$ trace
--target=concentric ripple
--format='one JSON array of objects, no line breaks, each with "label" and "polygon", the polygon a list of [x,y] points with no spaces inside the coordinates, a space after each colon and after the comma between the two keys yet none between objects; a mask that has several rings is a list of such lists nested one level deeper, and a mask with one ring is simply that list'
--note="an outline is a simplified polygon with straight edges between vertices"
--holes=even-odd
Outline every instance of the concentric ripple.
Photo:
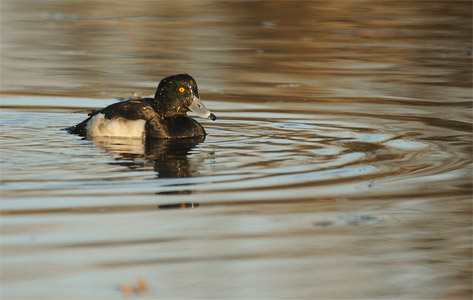
[{"label": "concentric ripple", "polygon": [[[418,195],[428,192],[445,191],[445,183],[451,193],[450,180],[456,180],[464,176],[458,170],[468,163],[461,148],[456,151],[453,146],[446,149],[442,137],[437,135],[438,140],[431,139],[423,124],[423,130],[416,131],[417,121],[408,123],[402,120],[397,124],[391,118],[387,121],[382,115],[358,116],[354,122],[352,117],[331,112],[325,114],[308,110],[304,113],[290,114],[271,107],[270,113],[240,111],[228,113],[223,121],[217,124],[207,140],[208,146],[194,156],[209,162],[214,176],[236,176],[235,180],[217,180],[199,187],[207,192],[248,192],[248,198],[255,198],[254,190],[263,198],[296,198],[345,197],[352,198],[388,195],[393,196],[412,194]],[[468,147],[467,142],[461,143],[461,137],[456,136],[457,146]],[[438,126],[433,126],[432,131],[438,134],[439,130]],[[431,183],[429,178],[436,179]]]},{"label": "concentric ripple", "polygon": [[[361,103],[348,114],[340,111],[340,104],[308,105],[304,103],[292,103],[289,111],[287,104],[263,103],[255,105],[220,102],[212,102],[212,106],[218,108],[219,121],[201,121],[209,133],[205,140],[179,141],[147,141],[128,139],[109,139],[84,140],[59,130],[82,119],[83,115],[57,112],[7,110],[2,113],[2,127],[3,171],[10,175],[3,180],[4,199],[2,206],[5,213],[20,213],[24,209],[31,211],[66,210],[70,209],[145,208],[183,203],[214,205],[287,200],[296,201],[313,201],[319,199],[357,199],[415,197],[444,194],[469,194],[468,155],[468,127],[458,121],[457,130],[452,130],[452,120],[433,123],[420,117],[385,115],[382,109],[368,114]],[[61,126],[51,124],[52,117],[56,120]]]}]

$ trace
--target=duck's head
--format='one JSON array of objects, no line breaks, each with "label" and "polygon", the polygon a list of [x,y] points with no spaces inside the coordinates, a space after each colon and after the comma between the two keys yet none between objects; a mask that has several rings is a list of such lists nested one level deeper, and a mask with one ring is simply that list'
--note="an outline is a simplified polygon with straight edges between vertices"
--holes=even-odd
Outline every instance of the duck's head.
[{"label": "duck's head", "polygon": [[161,80],[159,84],[154,98],[156,111],[162,116],[171,117],[174,115],[185,114],[190,110],[197,114],[199,116],[207,119],[216,120],[216,116],[207,109],[199,98],[198,90],[196,82],[189,74],[179,74],[177,75],[170,76]]}]

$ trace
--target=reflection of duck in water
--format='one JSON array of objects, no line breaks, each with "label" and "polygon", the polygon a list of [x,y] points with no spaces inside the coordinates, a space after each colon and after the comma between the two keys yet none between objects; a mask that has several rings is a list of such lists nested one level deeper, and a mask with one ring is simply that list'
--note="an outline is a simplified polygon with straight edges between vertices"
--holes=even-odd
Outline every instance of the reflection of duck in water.
[{"label": "reflection of duck in water", "polygon": [[70,133],[91,137],[119,137],[155,139],[168,139],[201,137],[206,135],[204,128],[196,121],[186,115],[187,111],[191,110],[201,117],[213,120],[217,118],[200,102],[196,81],[188,74],[179,74],[162,79],[159,84],[154,98],[134,99],[113,104],[91,113],[87,119],[76,125],[65,129]]},{"label": "reflection of duck in water", "polygon": [[155,139],[146,141],[146,153],[148,157],[154,160],[154,169],[158,174],[159,178],[186,177],[194,176],[198,173],[196,165],[193,165],[189,162],[188,157],[189,151],[205,140],[204,136],[188,139],[157,140]]},{"label": "reflection of duck in water", "polygon": [[205,140],[204,136],[182,139],[131,139],[100,137],[95,137],[91,138],[98,146],[115,156],[116,164],[126,166],[131,169],[136,170],[146,167],[152,166],[157,173],[159,178],[169,178],[190,177],[198,175],[197,166],[190,163],[188,159],[189,151]]},{"label": "reflection of duck in water", "polygon": [[[189,152],[205,139],[204,135],[199,137],[182,139],[130,139],[107,137],[93,137],[91,138],[97,146],[104,149],[112,155],[116,161],[112,163],[128,167],[133,170],[138,170],[142,169],[147,170],[152,166],[157,173],[157,178],[180,178],[198,176],[198,166],[195,162],[191,163],[188,158]],[[160,204],[156,207],[162,209],[196,208],[200,204],[192,202],[185,202],[181,203],[170,203]],[[168,194],[186,195],[194,193],[186,183],[180,189],[178,184],[172,191],[166,191],[156,192],[157,195],[164,194]]]}]

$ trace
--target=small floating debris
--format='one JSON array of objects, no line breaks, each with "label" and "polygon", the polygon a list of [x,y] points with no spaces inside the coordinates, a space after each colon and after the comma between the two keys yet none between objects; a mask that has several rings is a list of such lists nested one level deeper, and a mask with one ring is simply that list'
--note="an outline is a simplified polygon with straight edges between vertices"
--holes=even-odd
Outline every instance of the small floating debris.
[{"label": "small floating debris", "polygon": [[182,202],[184,203],[166,204],[158,205],[158,209],[178,209],[193,208],[197,208],[199,205],[199,203],[189,202]]},{"label": "small floating debris", "polygon": [[147,292],[148,291],[147,282],[143,279],[138,279],[136,283],[134,284],[122,284],[120,287],[121,291],[124,296],[127,296],[133,294],[143,294]]}]

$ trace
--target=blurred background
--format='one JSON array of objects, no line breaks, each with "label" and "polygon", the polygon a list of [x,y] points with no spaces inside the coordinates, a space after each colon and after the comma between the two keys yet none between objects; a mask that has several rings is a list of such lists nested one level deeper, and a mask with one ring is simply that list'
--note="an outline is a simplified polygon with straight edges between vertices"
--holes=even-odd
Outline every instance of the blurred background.
[{"label": "blurred background", "polygon": [[466,88],[471,86],[471,1],[384,1],[377,2],[362,0],[338,1],[169,1],[53,1],[3,0],[1,4],[1,53],[2,59],[1,90],[5,92],[109,97],[134,91],[152,94],[158,81],[165,76],[182,72],[186,72],[196,77],[202,92],[222,94],[218,99],[226,99],[228,94],[245,95],[296,97],[315,99],[322,96],[339,97],[374,97],[378,96],[419,97],[428,89],[430,100],[441,99],[453,95],[464,100],[471,96]]}]

